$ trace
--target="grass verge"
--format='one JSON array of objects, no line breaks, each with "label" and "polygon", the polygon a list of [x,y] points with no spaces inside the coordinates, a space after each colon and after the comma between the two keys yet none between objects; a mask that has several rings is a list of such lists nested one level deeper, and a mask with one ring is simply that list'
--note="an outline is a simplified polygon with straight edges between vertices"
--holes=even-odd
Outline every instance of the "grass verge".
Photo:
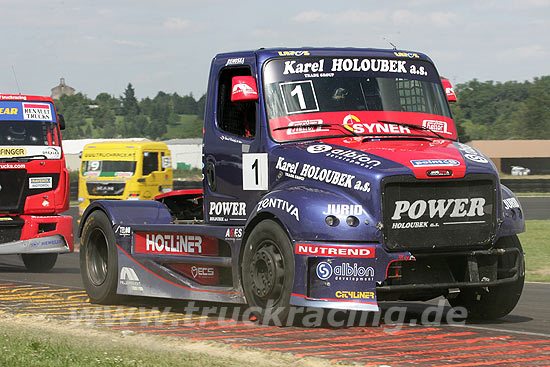
[{"label": "grass verge", "polygon": [[331,365],[328,361],[310,358],[298,359],[289,354],[234,348],[226,344],[219,343],[193,342],[185,339],[141,334],[123,334],[112,330],[73,325],[67,322],[51,321],[34,318],[14,318],[3,314],[0,318],[0,366],[21,367],[33,366],[56,367],[66,366],[75,367],[100,366],[153,366],[157,367],[172,366],[184,367],[191,366],[218,366],[222,367],[243,366],[299,366],[310,367]]},{"label": "grass verge", "polygon": [[198,168],[185,169],[179,168],[173,170],[173,175],[174,179],[183,179],[191,181],[202,181],[202,170]]},{"label": "grass verge", "polygon": [[526,281],[550,282],[550,220],[528,220],[526,223],[526,232],[519,235],[525,255],[526,263]]}]

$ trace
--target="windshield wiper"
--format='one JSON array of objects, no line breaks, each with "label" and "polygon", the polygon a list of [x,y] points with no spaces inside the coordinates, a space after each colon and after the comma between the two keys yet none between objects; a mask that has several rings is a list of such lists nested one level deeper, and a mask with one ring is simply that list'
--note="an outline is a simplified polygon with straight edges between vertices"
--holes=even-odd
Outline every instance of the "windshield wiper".
[{"label": "windshield wiper", "polygon": [[400,126],[408,127],[411,128],[419,130],[426,131],[430,132],[434,134],[438,137],[445,140],[454,140],[454,139],[442,136],[442,135],[435,131],[426,127],[418,125],[407,123],[388,121],[383,120],[379,120],[377,121],[381,123],[394,124]]},{"label": "windshield wiper", "polygon": [[282,130],[286,130],[294,128],[307,128],[312,127],[310,128],[319,127],[338,127],[344,129],[345,132],[349,133],[354,136],[359,136],[359,134],[355,133],[351,127],[350,126],[351,130],[347,128],[343,125],[334,123],[324,123],[320,124],[305,125],[299,126],[290,126],[278,127],[274,129],[273,130],[273,131]]},{"label": "windshield wiper", "polygon": [[31,161],[29,160],[38,159],[47,159],[46,155],[39,155],[20,156],[16,157],[8,157],[0,158],[1,163],[25,163]]}]

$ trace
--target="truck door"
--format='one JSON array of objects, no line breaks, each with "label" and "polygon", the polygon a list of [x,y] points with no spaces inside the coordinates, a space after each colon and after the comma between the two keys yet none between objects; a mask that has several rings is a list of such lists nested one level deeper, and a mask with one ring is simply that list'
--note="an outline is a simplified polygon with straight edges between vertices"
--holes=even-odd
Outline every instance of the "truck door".
[{"label": "truck door", "polygon": [[254,75],[254,62],[255,58],[251,57],[249,66],[247,64],[248,58],[244,58],[244,65],[223,67],[231,64],[229,60],[216,60],[221,64],[219,69],[213,68],[211,78],[217,77],[216,88],[212,88],[212,82],[209,91],[209,102],[205,116],[204,162],[206,219],[211,222],[221,222],[235,224],[244,224],[248,216],[259,197],[264,182],[267,186],[267,177],[261,177],[262,185],[255,185],[259,171],[267,173],[267,154],[258,153],[260,149],[260,132],[258,128],[259,114],[258,101],[231,101],[233,77]]},{"label": "truck door", "polygon": [[159,178],[160,182],[159,181],[160,189],[160,193],[171,191],[173,188],[173,182],[172,163],[171,156],[166,153],[168,152],[162,151],[160,156],[161,170],[162,170]]},{"label": "truck door", "polygon": [[161,181],[159,175],[163,173],[159,170],[159,153],[151,151],[143,151],[143,168],[142,173],[143,177],[141,179],[144,186],[142,192],[142,198],[146,200],[150,200],[159,193],[159,186]]}]

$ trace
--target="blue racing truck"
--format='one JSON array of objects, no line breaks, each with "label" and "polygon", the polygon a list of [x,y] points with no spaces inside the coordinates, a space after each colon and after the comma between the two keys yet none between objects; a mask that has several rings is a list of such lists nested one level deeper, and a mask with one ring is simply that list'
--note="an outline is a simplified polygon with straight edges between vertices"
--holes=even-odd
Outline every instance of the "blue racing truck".
[{"label": "blue racing truck", "polygon": [[292,306],[369,311],[377,311],[380,300],[427,300],[444,295],[453,306],[465,306],[471,318],[493,319],[507,315],[517,304],[524,284],[524,256],[517,234],[525,230],[522,207],[512,192],[500,183],[496,166],[479,151],[459,142],[448,102],[455,97],[446,80],[444,85],[432,61],[423,53],[395,50],[343,48],[269,49],[219,54],[212,60],[204,122],[203,189],[174,191],[159,195],[152,201],[94,201],[83,214],[81,225],[81,276],[92,303],[115,303],[119,294],[248,304],[259,310],[278,314],[283,321]]}]

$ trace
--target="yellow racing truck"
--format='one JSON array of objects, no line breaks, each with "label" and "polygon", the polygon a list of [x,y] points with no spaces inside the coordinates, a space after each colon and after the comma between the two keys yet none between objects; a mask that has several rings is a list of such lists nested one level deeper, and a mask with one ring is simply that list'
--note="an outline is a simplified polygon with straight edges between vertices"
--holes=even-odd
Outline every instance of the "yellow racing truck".
[{"label": "yellow racing truck", "polygon": [[87,144],[82,151],[78,193],[79,207],[80,216],[90,203],[99,199],[138,200],[150,200],[159,194],[173,191],[173,173],[171,159],[171,153],[166,144],[161,142],[141,141],[111,141]]}]

